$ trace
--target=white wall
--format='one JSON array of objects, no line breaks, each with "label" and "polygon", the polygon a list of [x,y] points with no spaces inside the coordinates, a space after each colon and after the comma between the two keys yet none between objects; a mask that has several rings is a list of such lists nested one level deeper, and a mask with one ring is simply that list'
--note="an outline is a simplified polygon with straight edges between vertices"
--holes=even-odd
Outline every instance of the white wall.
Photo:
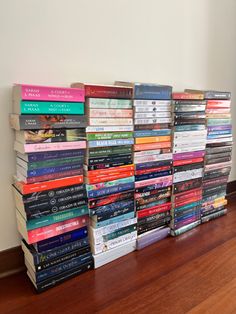
[{"label": "white wall", "polygon": [[[8,115],[11,110],[11,87],[14,82],[24,83],[66,86],[75,81],[111,83],[115,80],[143,81],[172,84],[177,91],[187,87],[229,90],[233,92],[233,120],[236,118],[235,100],[236,94],[236,0],[98,0],[0,0],[0,101],[1,105],[0,124],[1,139],[0,170],[0,251],[18,245],[19,238],[16,230],[14,208],[11,192],[11,178],[14,172],[13,133],[8,126]],[[236,167],[234,167],[230,179],[236,179]],[[235,149],[233,161],[236,157]]]}]

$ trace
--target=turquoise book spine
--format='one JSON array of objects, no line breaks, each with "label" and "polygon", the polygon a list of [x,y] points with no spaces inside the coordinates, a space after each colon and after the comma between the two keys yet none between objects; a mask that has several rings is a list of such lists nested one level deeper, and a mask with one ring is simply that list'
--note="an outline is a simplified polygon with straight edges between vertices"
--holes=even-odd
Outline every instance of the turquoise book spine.
[{"label": "turquoise book spine", "polygon": [[79,114],[83,115],[84,113],[84,103],[82,102],[57,102],[35,101],[21,101],[20,104],[20,114]]}]

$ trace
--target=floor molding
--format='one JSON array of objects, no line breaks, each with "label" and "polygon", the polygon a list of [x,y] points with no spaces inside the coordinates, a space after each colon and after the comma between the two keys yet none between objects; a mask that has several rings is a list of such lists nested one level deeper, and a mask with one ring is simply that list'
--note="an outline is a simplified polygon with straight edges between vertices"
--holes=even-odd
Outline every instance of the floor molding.
[{"label": "floor molding", "polygon": [[[21,245],[13,248],[6,250],[0,252],[0,279],[4,277],[9,276],[22,271],[25,269],[24,262],[24,258],[23,253],[21,249]],[[231,199],[236,197],[236,180],[232,181],[227,184],[227,199]]]}]

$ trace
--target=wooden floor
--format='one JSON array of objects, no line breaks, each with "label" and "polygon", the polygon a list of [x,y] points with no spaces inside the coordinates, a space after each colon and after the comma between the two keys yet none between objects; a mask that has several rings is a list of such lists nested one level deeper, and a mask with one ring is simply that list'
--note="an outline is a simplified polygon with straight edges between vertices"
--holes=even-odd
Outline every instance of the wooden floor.
[{"label": "wooden floor", "polygon": [[230,202],[228,215],[203,225],[177,238],[168,238],[141,251],[135,252],[128,255],[95,271],[88,272],[42,294],[36,294],[25,273],[22,273],[0,280],[0,313],[34,314],[63,313],[110,313],[161,313],[175,314],[182,313],[211,313],[218,314],[236,313],[236,199],[231,199]]}]

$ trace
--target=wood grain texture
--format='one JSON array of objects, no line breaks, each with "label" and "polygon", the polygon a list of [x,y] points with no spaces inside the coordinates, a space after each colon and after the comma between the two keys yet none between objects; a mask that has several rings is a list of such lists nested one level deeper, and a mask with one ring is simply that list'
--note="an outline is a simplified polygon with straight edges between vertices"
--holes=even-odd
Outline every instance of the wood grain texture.
[{"label": "wood grain texture", "polygon": [[[159,313],[180,314],[192,311],[200,311],[212,306],[211,299],[214,304],[214,295],[228,291],[228,285],[234,285],[233,281],[236,277],[236,210],[235,200],[230,199],[230,210],[228,215],[202,225],[176,238],[168,238],[141,251],[135,252],[130,254],[94,271],[87,272],[57,287],[38,295],[24,272],[0,280],[0,313],[29,313],[33,310],[34,314],[41,313],[145,313]],[[233,298],[229,294],[228,298]]]}]

